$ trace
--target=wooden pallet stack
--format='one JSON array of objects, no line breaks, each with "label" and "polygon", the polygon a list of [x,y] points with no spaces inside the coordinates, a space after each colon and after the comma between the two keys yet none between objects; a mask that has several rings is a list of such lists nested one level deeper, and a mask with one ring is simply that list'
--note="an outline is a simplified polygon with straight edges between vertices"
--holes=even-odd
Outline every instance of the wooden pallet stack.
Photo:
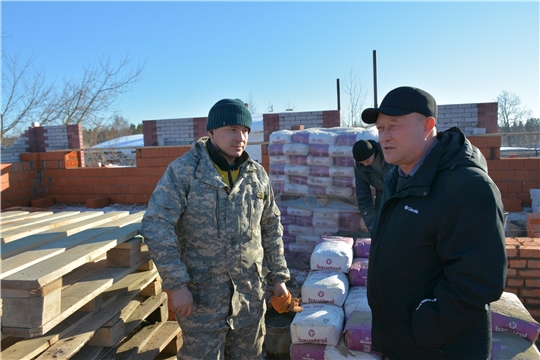
[{"label": "wooden pallet stack", "polygon": [[13,359],[173,359],[182,344],[181,330],[175,321],[169,321],[166,293],[161,290],[160,279],[146,246],[137,233],[144,211],[131,214],[127,211],[116,211],[105,213],[98,211],[33,212],[25,211],[7,211],[0,214],[0,225],[2,230],[0,250],[1,315],[2,335],[0,358],[4,360]]}]

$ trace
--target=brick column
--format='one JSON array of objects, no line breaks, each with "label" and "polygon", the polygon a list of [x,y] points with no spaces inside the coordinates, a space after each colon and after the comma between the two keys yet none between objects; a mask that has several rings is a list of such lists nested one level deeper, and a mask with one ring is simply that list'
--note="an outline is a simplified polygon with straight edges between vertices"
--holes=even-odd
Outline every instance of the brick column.
[{"label": "brick column", "polygon": [[197,141],[200,138],[207,135],[206,129],[207,117],[201,117],[197,118],[193,118],[193,131],[194,137],[193,141]]},{"label": "brick column", "polygon": [[264,138],[264,142],[269,141],[269,135],[274,132],[281,129],[280,128],[279,113],[273,113],[269,114],[263,114],[263,124]]},{"label": "brick column", "polygon": [[333,110],[331,111],[323,111],[323,126],[324,128],[341,127],[340,112],[339,110]]},{"label": "brick column", "polygon": [[157,146],[158,144],[157,127],[156,120],[146,120],[148,121],[143,121],[143,134],[144,146]]},{"label": "brick column", "polygon": [[495,103],[481,103],[477,104],[478,114],[478,123],[477,127],[486,128],[486,133],[498,133],[498,103],[494,102]]}]

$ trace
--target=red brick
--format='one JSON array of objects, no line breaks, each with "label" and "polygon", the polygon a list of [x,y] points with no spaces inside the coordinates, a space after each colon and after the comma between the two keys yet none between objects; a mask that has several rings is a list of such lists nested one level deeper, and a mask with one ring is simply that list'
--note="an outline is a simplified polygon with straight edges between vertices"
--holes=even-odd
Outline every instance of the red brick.
[{"label": "red brick", "polygon": [[504,197],[502,198],[504,210],[508,212],[521,212],[522,210],[522,202],[518,199],[514,197]]},{"label": "red brick", "polygon": [[31,200],[31,206],[34,207],[39,208],[43,208],[53,206],[55,202],[53,197],[44,197],[46,198],[42,198]]},{"label": "red brick", "polygon": [[89,208],[101,208],[109,206],[110,202],[108,197],[100,197],[98,198],[87,199],[86,202],[86,207]]}]

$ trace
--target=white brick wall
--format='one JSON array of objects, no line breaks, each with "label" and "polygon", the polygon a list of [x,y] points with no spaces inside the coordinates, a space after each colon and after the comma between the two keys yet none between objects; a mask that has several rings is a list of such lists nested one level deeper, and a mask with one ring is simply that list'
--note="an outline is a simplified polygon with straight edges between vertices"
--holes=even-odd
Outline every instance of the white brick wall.
[{"label": "white brick wall", "polygon": [[157,130],[158,146],[173,145],[181,145],[192,144],[194,141],[193,118],[185,118],[181,119],[169,119],[156,121]]},{"label": "white brick wall", "polygon": [[27,137],[19,137],[16,141],[10,148],[6,149],[2,148],[1,153],[1,163],[9,163],[20,162],[20,154],[23,153],[29,152],[29,146],[26,142],[30,139]]},{"label": "white brick wall", "polygon": [[481,133],[485,133],[485,128],[480,129],[476,127],[478,123],[478,111],[477,104],[442,105],[438,105],[438,113],[437,124],[438,132],[441,132],[455,126],[460,128],[465,135],[472,135]]},{"label": "white brick wall", "polygon": [[280,129],[291,129],[291,126],[304,125],[305,128],[323,127],[323,111],[314,111],[312,112],[287,112],[279,113],[279,125]]}]

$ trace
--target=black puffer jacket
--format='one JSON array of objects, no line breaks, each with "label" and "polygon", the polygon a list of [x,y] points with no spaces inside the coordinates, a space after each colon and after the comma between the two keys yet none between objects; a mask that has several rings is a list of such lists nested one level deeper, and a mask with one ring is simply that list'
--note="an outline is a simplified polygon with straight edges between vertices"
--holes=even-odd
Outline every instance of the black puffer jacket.
[{"label": "black puffer jacket", "polygon": [[438,135],[438,141],[415,174],[400,192],[395,193],[398,175],[396,166],[386,177],[383,202],[378,221],[373,229],[368,272],[368,298],[373,317],[372,330],[374,349],[383,353],[391,359],[487,359],[491,345],[491,325],[488,304],[499,299],[504,289],[507,264],[502,201],[499,190],[488,175],[485,158],[465,137],[459,129],[453,128]]},{"label": "black puffer jacket", "polygon": [[[371,230],[375,221],[377,213],[380,207],[384,185],[384,175],[390,171],[394,165],[386,163],[379,143],[373,140],[368,140],[376,150],[376,156],[374,160],[382,170],[382,174],[375,170],[370,166],[366,166],[355,164],[355,187],[358,206],[365,223],[369,230]],[[374,204],[370,186],[374,187],[376,191],[375,204]]]}]

